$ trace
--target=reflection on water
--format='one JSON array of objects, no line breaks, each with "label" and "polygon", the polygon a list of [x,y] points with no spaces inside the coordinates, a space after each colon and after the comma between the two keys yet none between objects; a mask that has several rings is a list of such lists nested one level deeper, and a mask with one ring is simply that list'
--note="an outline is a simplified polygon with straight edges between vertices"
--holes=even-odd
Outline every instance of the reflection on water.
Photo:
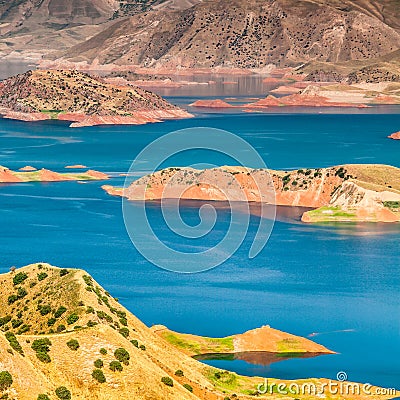
[{"label": "reflection on water", "polygon": [[229,353],[231,354],[223,353],[212,353],[197,355],[192,358],[201,361],[230,361],[239,360],[244,361],[251,364],[265,366],[269,366],[274,363],[280,362],[295,358],[300,359],[312,358],[324,355],[327,355],[323,353],[313,353],[309,352],[305,353],[276,353],[259,351],[257,352],[247,352]]}]

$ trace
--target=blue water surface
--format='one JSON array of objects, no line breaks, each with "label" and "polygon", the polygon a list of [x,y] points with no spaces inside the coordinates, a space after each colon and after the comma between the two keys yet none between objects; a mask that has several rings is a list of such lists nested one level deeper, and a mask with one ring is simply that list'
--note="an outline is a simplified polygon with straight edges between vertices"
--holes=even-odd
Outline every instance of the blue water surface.
[{"label": "blue water surface", "polygon": [[[100,188],[104,182],[77,183],[47,183],[4,184],[0,186],[0,215],[1,255],[0,272],[6,272],[11,265],[18,266],[43,261],[62,267],[82,267],[146,324],[163,324],[174,330],[210,336],[226,336],[267,324],[278,329],[305,336],[317,332],[313,339],[340,354],[331,356],[284,361],[268,366],[258,366],[239,361],[215,361],[210,363],[245,374],[286,378],[325,377],[334,379],[338,371],[345,371],[351,380],[400,389],[400,320],[399,225],[375,224],[344,224],[311,226],[303,224],[287,210],[278,210],[278,218],[267,246],[254,260],[247,257],[250,243],[258,225],[257,216],[252,216],[248,237],[235,255],[221,266],[210,271],[193,275],[182,275],[162,270],[149,263],[135,250],[126,232],[121,211],[121,199],[109,196]],[[168,132],[194,126],[221,128],[238,134],[256,148],[271,169],[293,169],[308,167],[323,167],[345,163],[383,163],[400,167],[400,143],[387,139],[387,135],[399,129],[400,116],[394,113],[356,111],[356,114],[291,114],[203,113],[192,119],[142,126],[71,129],[59,122],[26,123],[0,119],[0,164],[15,170],[28,164],[63,172],[66,165],[79,163],[112,174],[111,185],[122,185],[124,178],[118,175],[127,171],[134,157],[149,143]],[[205,156],[200,152],[196,154],[183,154],[168,161],[164,166],[185,166]],[[230,211],[220,209],[213,237],[204,239],[203,246],[223,233]],[[159,203],[149,203],[148,215],[159,224],[160,235],[168,235],[167,227],[163,226]],[[185,221],[197,224],[199,204],[193,202],[182,208]],[[223,165],[227,159],[215,154],[212,162]],[[175,236],[170,238],[177,248],[184,244]]]}]

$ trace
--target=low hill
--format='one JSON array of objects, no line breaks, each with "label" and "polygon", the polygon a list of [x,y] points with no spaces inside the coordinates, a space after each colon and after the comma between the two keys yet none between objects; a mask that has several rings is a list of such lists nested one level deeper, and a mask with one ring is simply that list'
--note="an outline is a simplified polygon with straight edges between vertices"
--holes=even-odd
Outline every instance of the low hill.
[{"label": "low hill", "polygon": [[[260,378],[243,377],[233,373],[206,366],[188,355],[177,342],[171,343],[170,338],[162,338],[156,328],[150,329],[134,316],[84,271],[75,269],[59,269],[44,263],[37,263],[0,275],[0,365],[1,383],[0,392],[3,398],[19,400],[71,399],[131,399],[148,400],[152,399],[193,400],[252,399],[257,392],[257,385],[264,381]],[[266,341],[279,343],[277,349],[289,355],[303,349],[307,351],[316,349],[328,354],[328,350],[308,340],[264,327],[235,337],[241,349],[262,350],[260,345]],[[217,342],[196,336],[181,335],[202,342],[202,350],[208,351],[207,344]],[[310,379],[301,381],[278,381],[288,383],[312,383],[318,385],[329,382],[323,379]],[[360,400],[369,398],[368,394],[359,396],[349,395],[349,399]],[[270,399],[285,398],[282,394],[265,394]],[[310,399],[309,395],[298,394],[298,399]],[[218,349],[225,353],[230,349],[225,347]],[[338,400],[340,396],[330,395],[331,399]],[[382,400],[391,396],[374,396]],[[273,379],[269,381],[276,384],[278,380]],[[219,340],[226,345],[227,340]]]},{"label": "low hill", "polygon": [[190,168],[168,168],[143,177],[133,182],[125,189],[104,185],[103,189],[112,195],[122,196],[132,200],[151,200],[165,198],[172,198],[223,201],[240,201],[259,202],[287,206],[307,207],[317,209],[303,215],[303,222],[343,221],[400,222],[400,168],[383,165],[367,165],[347,165],[315,169],[300,169],[296,171],[278,171],[237,167],[223,167],[206,170],[198,170]]},{"label": "low hill", "polygon": [[73,121],[77,122],[72,126],[85,126],[103,124],[139,124],[149,122],[157,122],[163,119],[191,117],[188,113],[171,104],[156,94],[136,87],[114,85],[106,82],[98,77],[93,77],[80,72],[60,70],[55,71],[35,70],[0,81],[0,113],[2,108],[6,117],[15,119],[30,120],[56,119]]}]

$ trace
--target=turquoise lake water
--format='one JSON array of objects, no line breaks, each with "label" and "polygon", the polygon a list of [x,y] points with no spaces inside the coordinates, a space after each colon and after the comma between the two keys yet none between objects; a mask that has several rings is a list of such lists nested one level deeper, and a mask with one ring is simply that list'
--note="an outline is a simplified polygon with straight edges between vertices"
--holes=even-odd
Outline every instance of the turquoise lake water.
[{"label": "turquoise lake water", "polygon": [[[326,377],[334,379],[339,371],[345,371],[350,380],[400,388],[400,274],[399,252],[400,226],[383,224],[345,224],[308,226],[297,221],[301,210],[280,208],[270,240],[261,254],[251,261],[246,255],[257,225],[257,216],[252,216],[248,237],[235,255],[221,266],[210,271],[192,275],[182,275],[161,270],[145,260],[131,244],[123,223],[120,199],[109,196],[99,188],[105,182],[65,183],[32,183],[0,185],[1,272],[6,272],[11,265],[22,266],[29,263],[45,261],[57,266],[84,268],[123,304],[147,324],[163,324],[174,330],[210,336],[225,336],[268,324],[275,328],[303,336],[320,332],[313,339],[341,354],[310,359],[293,359],[266,366],[248,364],[243,361],[214,361],[209,363],[245,374],[286,378]],[[84,129],[69,129],[66,124],[57,122],[25,123],[0,119],[0,164],[14,169],[29,165],[63,171],[65,166],[78,163],[112,174],[111,185],[123,185],[123,178],[118,175],[127,171],[134,157],[149,143],[168,132],[194,126],[221,128],[238,134],[256,148],[271,169],[294,169],[308,167],[323,167],[345,163],[384,163],[400,167],[400,143],[386,139],[387,135],[400,129],[399,109],[389,107],[347,114],[333,114],[334,110],[319,114],[291,114],[201,113],[195,119],[132,127],[96,127]],[[179,247],[185,245],[162,225],[159,203],[153,202],[146,207],[159,235]],[[230,212],[221,206],[213,233],[197,246],[205,246],[223,234]],[[184,166],[210,156],[199,151],[194,155],[183,154],[168,161],[164,166]],[[182,209],[183,218],[190,224],[198,223],[199,202],[187,202]],[[212,162],[222,165],[228,160],[216,155]],[[190,99],[181,98],[180,102],[188,104]]]}]

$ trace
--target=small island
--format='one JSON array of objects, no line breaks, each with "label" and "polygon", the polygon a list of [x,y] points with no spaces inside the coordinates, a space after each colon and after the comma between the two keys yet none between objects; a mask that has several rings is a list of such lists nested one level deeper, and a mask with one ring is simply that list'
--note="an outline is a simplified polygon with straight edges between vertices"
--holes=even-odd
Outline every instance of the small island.
[{"label": "small island", "polygon": [[171,104],[159,96],[149,91],[133,86],[111,84],[99,77],[90,76],[84,73],[71,70],[34,70],[12,77],[0,82],[0,113],[6,118],[32,122],[37,121],[51,120],[72,121],[71,127],[84,127],[98,125],[130,124],[134,125],[159,122],[168,119],[191,118],[191,114]]},{"label": "small island", "polygon": [[[238,167],[223,167],[207,170],[197,170],[190,168],[168,168],[143,177],[133,182],[126,188],[118,188],[107,185],[101,187],[111,195],[122,196],[130,200],[159,200],[163,198],[176,198],[192,200],[219,201],[237,201],[260,202],[284,206],[293,206],[314,209],[303,213],[302,221],[307,223],[326,222],[353,222],[358,221],[391,223],[400,221],[400,169],[392,166],[370,164],[355,164],[313,169],[301,169],[293,171],[279,171]],[[259,182],[265,182],[261,187]]]},{"label": "small island", "polygon": [[101,172],[90,169],[84,172],[74,173],[60,173],[45,169],[36,170],[34,167],[28,166],[22,168],[18,171],[13,171],[0,165],[0,183],[9,183],[32,182],[47,182],[70,181],[79,181],[102,180],[110,179],[108,175]]}]

